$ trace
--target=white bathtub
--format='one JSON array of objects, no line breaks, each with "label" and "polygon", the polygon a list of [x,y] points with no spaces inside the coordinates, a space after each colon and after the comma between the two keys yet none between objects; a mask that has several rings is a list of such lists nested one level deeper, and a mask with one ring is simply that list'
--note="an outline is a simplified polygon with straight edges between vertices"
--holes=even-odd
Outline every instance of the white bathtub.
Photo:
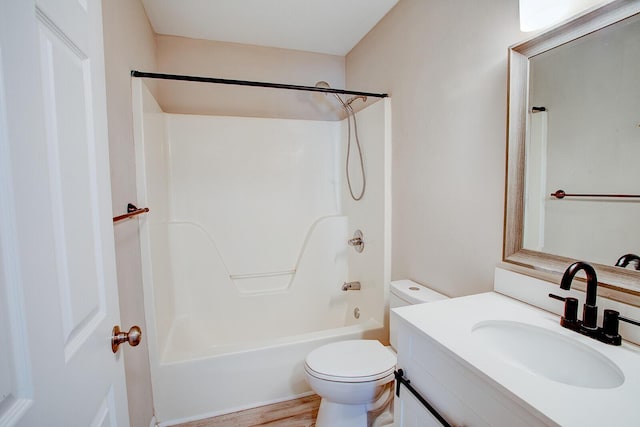
[{"label": "white bathtub", "polygon": [[[303,363],[307,354],[318,346],[339,340],[362,338],[387,340],[385,310],[390,272],[389,259],[390,149],[389,102],[379,102],[358,113],[360,140],[366,142],[368,195],[356,204],[346,195],[343,174],[345,123],[237,117],[184,116],[164,113],[142,82],[134,78],[133,86],[138,204],[150,207],[150,214],[139,220],[146,324],[155,413],[160,425],[169,425],[290,399],[311,393],[304,379]],[[356,228],[364,230],[365,252],[358,253],[346,244]],[[341,291],[343,281],[361,281],[361,291]]]},{"label": "white bathtub", "polygon": [[[310,390],[304,379],[304,359],[309,352],[321,345],[339,340],[363,338],[384,340],[386,333],[378,321],[369,320],[356,325],[253,343],[249,342],[233,347],[210,347],[193,355],[192,360],[179,348],[172,348],[173,343],[170,339],[165,354],[181,355],[182,361],[152,363],[154,399],[157,418],[162,426],[204,418],[289,399],[309,394]],[[184,327],[190,320],[181,319]]]}]

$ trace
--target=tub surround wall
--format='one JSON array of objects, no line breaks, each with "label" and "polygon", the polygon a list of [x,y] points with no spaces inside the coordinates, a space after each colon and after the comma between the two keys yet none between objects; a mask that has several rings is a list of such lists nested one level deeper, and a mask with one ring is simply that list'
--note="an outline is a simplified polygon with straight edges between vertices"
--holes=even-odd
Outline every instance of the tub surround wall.
[{"label": "tub surround wall", "polygon": [[[391,122],[391,99],[383,99],[356,114],[358,131],[364,159],[366,178],[366,191],[361,201],[354,201],[348,192],[345,175],[345,160],[347,145],[347,125],[343,122],[343,135],[339,150],[341,157],[339,173],[343,182],[342,203],[345,214],[349,218],[348,234],[351,239],[355,230],[360,229],[364,235],[364,252],[358,253],[352,248],[348,249],[349,281],[360,281],[362,286],[360,292],[346,292],[349,304],[348,313],[348,323],[356,321],[351,314],[359,302],[360,315],[366,318],[384,319],[387,314],[389,287],[391,276]],[[362,186],[359,160],[354,133],[352,133],[350,160],[350,173],[354,194],[359,196]],[[362,306],[361,301],[365,301],[368,305]],[[388,320],[383,323],[388,327]],[[388,338],[385,333],[385,343]]]},{"label": "tub surround wall", "polygon": [[314,230],[342,212],[337,197],[341,182],[335,163],[340,137],[340,123],[297,120],[183,115],[167,115],[168,150],[171,154],[170,175],[171,225],[186,232],[201,233],[212,241],[223,265],[223,275],[232,277],[236,288],[243,294],[261,294],[288,289],[295,270],[308,240],[313,238]]},{"label": "tub surround wall", "polygon": [[518,2],[513,0],[467,1],[445,1],[402,0],[398,3],[346,57],[346,84],[365,90],[387,90],[393,98],[393,114],[393,278],[408,278],[426,284],[451,297],[492,290],[494,267],[501,259],[504,199],[503,195],[506,140],[507,74],[507,47],[530,36],[519,31]]},{"label": "tub surround wall", "polygon": [[[156,309],[157,321],[163,323],[166,316],[174,319],[171,329],[158,328],[158,337],[170,336],[169,346],[159,346],[167,362],[241,348],[253,348],[257,342],[268,345],[272,339],[338,327],[345,324],[346,302],[340,287],[346,278],[347,266],[346,250],[347,218],[341,214],[338,193],[342,182],[336,166],[341,124],[334,122],[183,115],[170,114],[166,117],[166,140],[147,132],[144,141],[147,197],[143,186],[139,196],[155,211],[155,203],[168,204],[168,217],[149,215],[149,228],[152,280],[169,280],[173,296],[170,311]],[[160,125],[159,133],[165,130],[153,115],[144,115],[153,122],[143,128]],[[167,262],[159,263],[168,247]],[[170,279],[163,278],[168,267]]]}]

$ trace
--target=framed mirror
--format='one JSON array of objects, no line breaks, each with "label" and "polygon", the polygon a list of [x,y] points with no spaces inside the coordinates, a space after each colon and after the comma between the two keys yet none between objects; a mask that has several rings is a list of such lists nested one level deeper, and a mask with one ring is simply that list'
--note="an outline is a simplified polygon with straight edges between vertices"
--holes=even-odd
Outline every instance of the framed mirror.
[{"label": "framed mirror", "polygon": [[621,256],[631,253],[640,255],[640,0],[618,0],[562,24],[532,39],[511,47],[509,51],[509,77],[507,175],[503,261],[530,275],[559,282],[562,273],[572,262],[579,260],[591,263],[597,269],[601,295],[640,306],[640,271],[635,271],[633,262],[626,268],[614,266]]}]

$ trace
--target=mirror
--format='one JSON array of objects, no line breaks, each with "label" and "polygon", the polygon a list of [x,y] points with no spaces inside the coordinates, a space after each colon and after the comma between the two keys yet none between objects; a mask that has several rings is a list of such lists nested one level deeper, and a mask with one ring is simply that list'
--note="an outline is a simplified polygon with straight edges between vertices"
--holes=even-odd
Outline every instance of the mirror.
[{"label": "mirror", "polygon": [[640,254],[640,78],[640,0],[619,0],[597,9],[511,48],[509,54],[509,113],[506,210],[503,258],[505,262],[520,266],[529,274],[546,279],[553,277],[557,282],[564,269],[575,260],[589,261],[596,268],[603,293],[612,298],[640,305],[640,271],[635,271],[633,262],[627,268],[615,267],[618,258],[629,253]]}]

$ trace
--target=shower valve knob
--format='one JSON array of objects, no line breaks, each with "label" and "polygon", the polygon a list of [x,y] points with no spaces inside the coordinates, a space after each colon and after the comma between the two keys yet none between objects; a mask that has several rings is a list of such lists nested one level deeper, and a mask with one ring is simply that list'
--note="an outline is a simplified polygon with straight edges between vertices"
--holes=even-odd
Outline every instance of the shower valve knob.
[{"label": "shower valve knob", "polygon": [[363,242],[361,238],[360,237],[356,237],[349,240],[348,243],[351,246],[359,246],[363,244]]},{"label": "shower valve knob", "polygon": [[360,253],[364,250],[364,247],[363,234],[361,230],[356,230],[353,237],[347,241],[349,246],[353,246],[356,251]]}]

